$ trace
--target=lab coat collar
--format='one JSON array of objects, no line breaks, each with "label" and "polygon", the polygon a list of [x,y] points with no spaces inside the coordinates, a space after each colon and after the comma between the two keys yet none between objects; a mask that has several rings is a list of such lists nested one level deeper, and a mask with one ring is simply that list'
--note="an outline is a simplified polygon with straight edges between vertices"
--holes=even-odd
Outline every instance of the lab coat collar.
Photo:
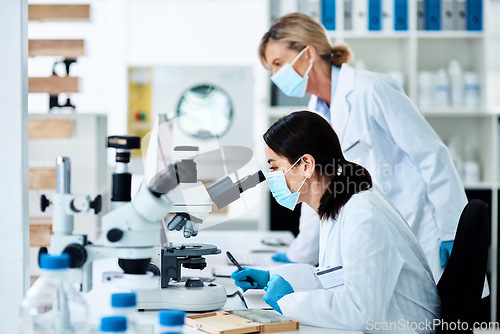
[{"label": "lab coat collar", "polygon": [[350,66],[344,63],[341,67],[339,75],[337,88],[334,97],[333,95],[332,108],[331,123],[339,138],[342,144],[345,132],[350,116],[351,103],[349,101],[349,94],[354,90],[355,70]]}]

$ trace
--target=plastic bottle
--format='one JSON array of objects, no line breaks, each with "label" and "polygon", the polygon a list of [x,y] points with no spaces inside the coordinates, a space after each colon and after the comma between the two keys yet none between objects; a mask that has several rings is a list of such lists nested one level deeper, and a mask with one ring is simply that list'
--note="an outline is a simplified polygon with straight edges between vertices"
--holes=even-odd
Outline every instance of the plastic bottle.
[{"label": "plastic bottle", "polygon": [[418,102],[421,107],[431,107],[433,103],[433,76],[431,72],[424,72],[426,71],[418,73],[418,88],[419,86],[418,95]]},{"label": "plastic bottle", "polygon": [[436,73],[434,87],[434,105],[437,107],[447,107],[449,98],[449,87],[448,78],[444,69],[438,69],[440,70]]},{"label": "plastic bottle", "polygon": [[127,318],[123,316],[111,316],[109,317],[104,317],[101,319],[100,328],[100,333],[128,333],[127,330]]},{"label": "plastic bottle", "polygon": [[55,255],[41,254],[40,261],[41,275],[28,292],[21,305],[20,316],[20,333],[25,334],[58,334],[75,333],[79,334],[88,333],[88,311],[85,301],[66,278],[69,265],[69,258],[68,254]]},{"label": "plastic bottle", "polygon": [[476,72],[465,72],[464,76],[465,104],[467,107],[472,108],[479,106],[480,92],[480,86],[478,76]]},{"label": "plastic bottle", "polygon": [[460,107],[464,105],[464,82],[463,77],[462,70],[459,63],[456,59],[451,60],[448,68],[448,72],[450,80],[450,102],[453,107]]},{"label": "plastic bottle", "polygon": [[180,310],[165,310],[159,312],[159,325],[157,329],[156,334],[183,334],[184,324],[185,312]]},{"label": "plastic bottle", "polygon": [[136,294],[132,292],[133,293],[116,293],[111,295],[111,305],[114,316],[123,316],[127,318],[128,329],[127,333],[131,334],[133,333],[135,334],[139,333],[138,323],[136,317],[136,311],[137,301]]},{"label": "plastic bottle", "polygon": [[480,166],[475,156],[475,153],[471,145],[466,145],[465,150],[464,173],[464,182],[471,183],[476,183],[480,181]]}]

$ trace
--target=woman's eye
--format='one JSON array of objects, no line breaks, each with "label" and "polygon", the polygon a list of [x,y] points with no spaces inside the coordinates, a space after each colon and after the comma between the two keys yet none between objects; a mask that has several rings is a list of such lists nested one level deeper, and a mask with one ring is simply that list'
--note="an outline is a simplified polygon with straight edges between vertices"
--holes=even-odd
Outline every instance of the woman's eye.
[{"label": "woman's eye", "polygon": [[270,170],[273,171],[277,170],[277,167],[269,167]]}]

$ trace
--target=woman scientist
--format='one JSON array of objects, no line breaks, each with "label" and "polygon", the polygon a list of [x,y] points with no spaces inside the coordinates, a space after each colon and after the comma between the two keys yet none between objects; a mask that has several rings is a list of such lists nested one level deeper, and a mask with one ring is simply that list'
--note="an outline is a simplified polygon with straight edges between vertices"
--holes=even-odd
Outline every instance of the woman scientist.
[{"label": "woman scientist", "polygon": [[[400,86],[390,76],[368,72],[357,72],[347,64],[353,57],[349,48],[344,45],[331,47],[325,28],[309,16],[297,12],[276,19],[269,31],[263,36],[259,49],[259,54],[262,64],[273,73],[271,79],[285,95],[301,97],[307,92],[312,94],[309,109],[321,114],[331,125],[338,135],[346,158],[367,168],[371,174],[374,182],[389,198],[407,221],[420,243],[426,255],[436,281],[440,278],[449,256],[461,212],[467,202],[466,196],[446,146],[420,114]],[[315,244],[312,240],[317,239],[317,231],[300,236],[308,231],[301,216],[301,231],[292,250],[297,251]],[[289,254],[289,260],[295,261],[294,257]],[[373,57],[378,56],[374,49]]]},{"label": "woman scientist", "polygon": [[340,329],[372,331],[384,325],[399,331],[406,331],[408,323],[427,323],[440,316],[440,300],[432,274],[424,254],[417,240],[399,212],[390,204],[385,195],[372,185],[371,176],[365,168],[345,159],[337,136],[329,123],[317,114],[306,111],[293,113],[277,121],[264,135],[266,154],[271,170],[266,177],[272,193],[279,204],[291,209],[299,202],[307,203],[321,217],[319,263],[319,271],[309,264],[288,264],[266,271],[245,268],[232,274],[235,284],[245,290],[249,288],[263,288],[267,291],[263,299],[276,310],[287,316],[309,325]]}]

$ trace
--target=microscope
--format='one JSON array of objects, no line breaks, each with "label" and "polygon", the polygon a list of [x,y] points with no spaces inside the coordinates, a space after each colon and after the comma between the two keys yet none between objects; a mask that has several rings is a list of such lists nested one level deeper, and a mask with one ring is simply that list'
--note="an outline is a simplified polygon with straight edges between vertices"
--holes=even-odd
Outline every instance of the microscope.
[{"label": "microscope", "polygon": [[[73,274],[72,278],[80,283],[80,291],[85,292],[92,290],[92,265],[94,260],[106,258],[118,258],[118,264],[123,272],[108,275],[107,279],[119,287],[138,292],[138,309],[157,309],[172,308],[190,311],[208,311],[218,309],[224,305],[227,297],[223,286],[213,283],[206,285],[200,279],[192,278],[181,284],[181,267],[203,270],[206,266],[205,255],[220,254],[220,250],[216,246],[196,243],[176,245],[167,242],[164,232],[160,233],[161,223],[166,224],[168,230],[184,230],[184,237],[196,236],[197,228],[210,213],[213,202],[220,209],[240,198],[240,194],[266,180],[261,170],[234,183],[228,175],[207,187],[197,180],[197,168],[194,160],[200,151],[195,146],[178,146],[173,149],[178,161],[167,165],[147,184],[143,184],[135,196],[131,199],[131,175],[128,170],[131,150],[140,148],[140,138],[131,136],[109,136],[107,146],[116,150],[116,167],[112,179],[111,210],[102,217],[103,240],[97,245],[88,240],[86,235],[73,235],[73,216],[85,213],[93,209],[96,214],[101,210],[101,197],[91,200],[89,196],[70,194],[70,158],[58,157],[56,161],[57,188],[52,202],[42,195],[42,210],[53,204],[53,231],[50,248],[41,248],[39,253],[48,252],[52,254],[68,253]],[[160,268],[151,265],[151,259],[160,256]]]}]

